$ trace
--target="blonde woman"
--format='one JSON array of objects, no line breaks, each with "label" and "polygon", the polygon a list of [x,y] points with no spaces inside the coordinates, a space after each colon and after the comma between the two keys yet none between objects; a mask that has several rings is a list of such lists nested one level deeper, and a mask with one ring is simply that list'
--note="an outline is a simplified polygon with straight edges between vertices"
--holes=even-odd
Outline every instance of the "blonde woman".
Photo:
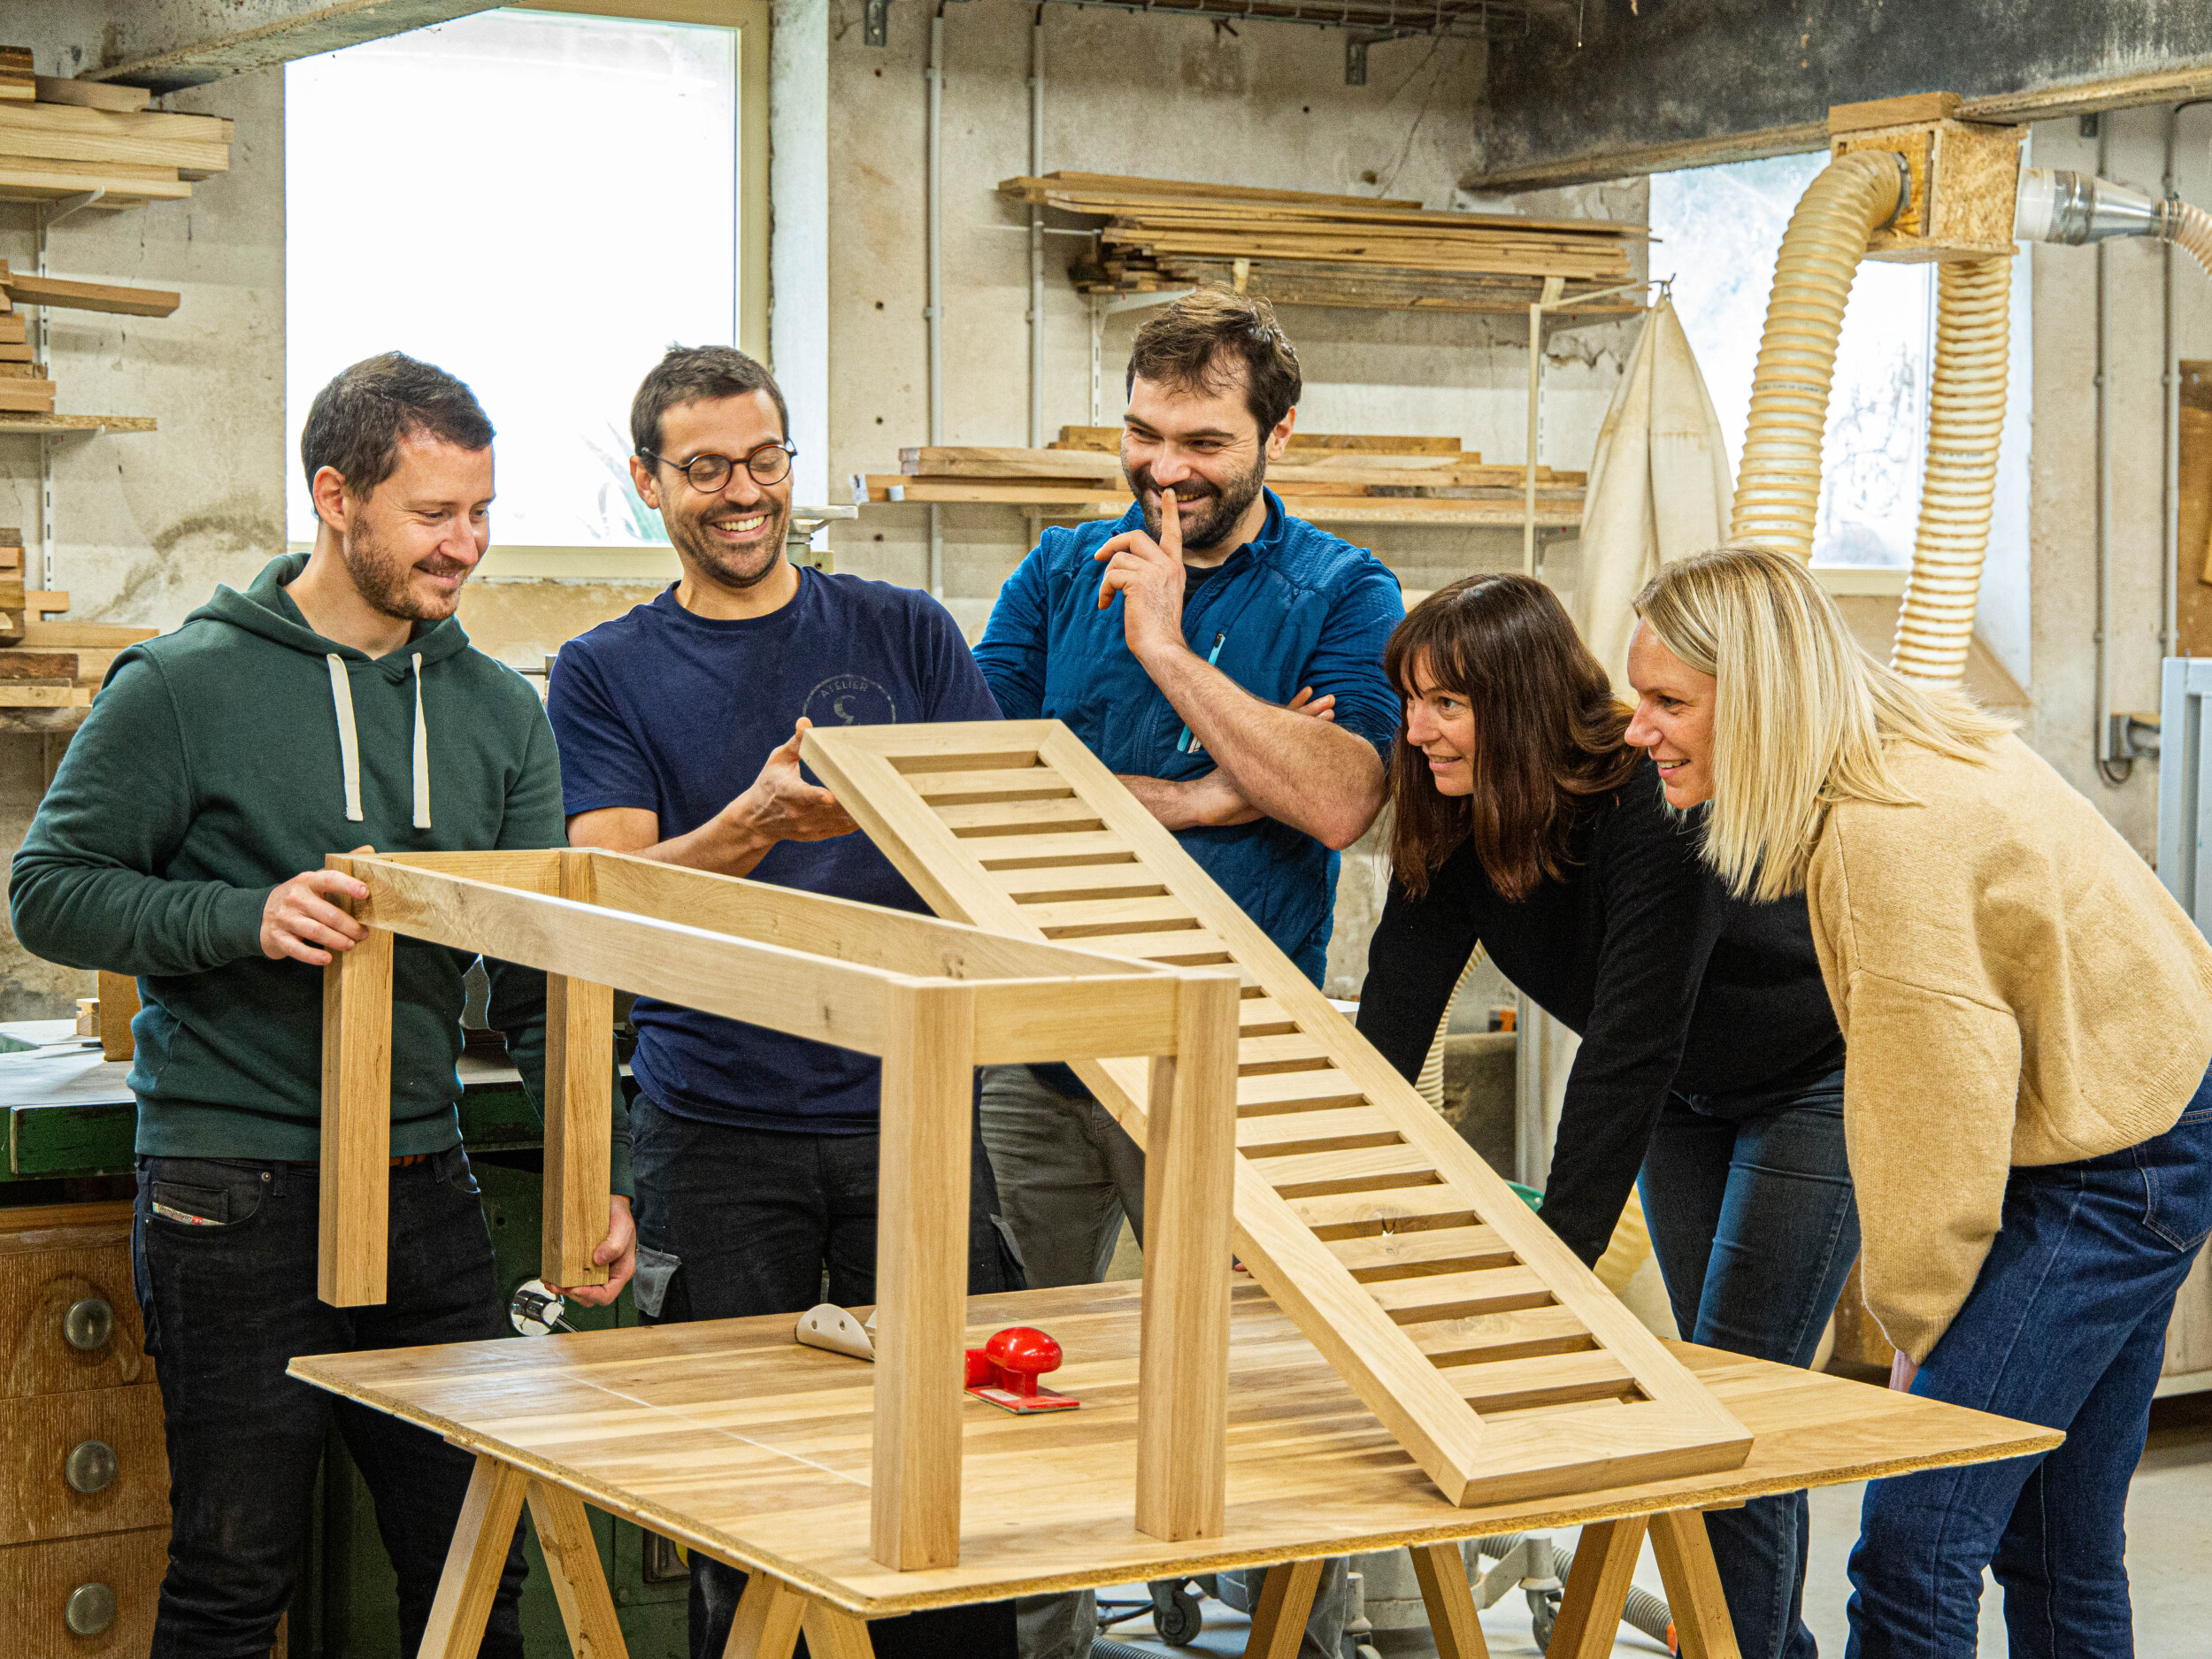
[{"label": "blonde woman", "polygon": [[2212,950],[2137,854],[2050,765],[1962,697],[1914,687],[1863,654],[1808,571],[1768,550],[1724,549],[1671,566],[1640,595],[1629,673],[1640,701],[1627,739],[1650,753],[1678,809],[1710,802],[1704,856],[1734,893],[1758,900],[1805,893],[1824,977],[1847,1041],[1844,1123],[1863,1228],[1867,1304],[1901,1352],[1893,1386],[2063,1429],[2068,1440],[2047,1457],[1924,1472],[1870,1486],[1852,1561],[1851,1655],[1971,1656],[1984,1565],[2000,1579],[2014,1658],[2133,1652],[2122,1530],[2128,1481],[2140,1454],[2174,1296],[2212,1225]]}]

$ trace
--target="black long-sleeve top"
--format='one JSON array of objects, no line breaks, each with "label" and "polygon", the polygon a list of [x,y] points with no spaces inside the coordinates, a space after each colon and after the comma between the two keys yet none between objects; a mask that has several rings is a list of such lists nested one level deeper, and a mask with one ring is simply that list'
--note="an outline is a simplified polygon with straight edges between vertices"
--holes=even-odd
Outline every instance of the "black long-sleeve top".
[{"label": "black long-sleeve top", "polygon": [[1544,880],[1522,901],[1502,899],[1470,843],[1454,851],[1417,900],[1394,879],[1371,946],[1357,1027],[1409,1080],[1417,1076],[1459,976],[1478,942],[1515,986],[1583,1038],[1568,1080],[1542,1216],[1585,1262],[1594,1263],[1608,1245],[1669,1092],[1719,1096],[1711,1108],[1740,1117],[1841,1064],[1844,1048],[1818,968],[1803,896],[1763,904],[1731,899],[1698,856],[1698,821],[1668,812],[1653,764],[1644,760],[1615,797],[1577,826],[1564,878]]}]

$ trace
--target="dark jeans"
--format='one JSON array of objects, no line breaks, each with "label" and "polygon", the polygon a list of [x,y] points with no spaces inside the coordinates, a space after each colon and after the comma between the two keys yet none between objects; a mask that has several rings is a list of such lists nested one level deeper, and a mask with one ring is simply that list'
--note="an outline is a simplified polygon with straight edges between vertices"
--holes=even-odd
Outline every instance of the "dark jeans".
[{"label": "dark jeans", "polygon": [[[641,1094],[631,1108],[639,1262],[635,1297],[645,1324],[804,1312],[826,1298],[844,1307],[874,1302],[879,1137],[762,1131],[706,1124],[672,1114]],[[878,1653],[903,1659],[1015,1659],[1013,1605],[1002,1601],[874,1622],[870,1632]],[[1003,1239],[988,1162],[979,1135],[972,1140],[968,1293],[980,1294],[1023,1288],[1019,1268]],[[691,1659],[721,1659],[747,1574],[703,1555],[691,1557],[689,1632]]]},{"label": "dark jeans", "polygon": [[[373,1496],[380,1532],[396,1574],[403,1652],[419,1647],[474,1462],[433,1434],[286,1377],[295,1356],[482,1340],[503,1333],[491,1241],[465,1153],[458,1148],[391,1171],[388,1301],[380,1306],[334,1310],[318,1300],[319,1168],[312,1164],[141,1157],[133,1240],[135,1288],[162,1396],[171,1478],[172,1538],[151,1648],[153,1659],[265,1659],[295,1587],[328,1427],[334,1418]],[[518,1529],[480,1653],[517,1659],[523,1652],[517,1602],[525,1573]]]},{"label": "dark jeans", "polygon": [[[1647,1220],[1678,1326],[1685,1337],[1701,1344],[1799,1367],[1810,1365],[1860,1242],[1843,1131],[1841,1070],[1771,1102],[1723,1096],[1671,1096],[1648,1146],[1640,1183]],[[1811,1659],[1817,1647],[1801,1615],[1809,1546],[1809,1507],[1804,1492],[1753,1500],[1739,1509],[1709,1512],[1704,1518],[1743,1659]]]},{"label": "dark jeans", "polygon": [[2011,1170],[1998,1235],[1968,1298],[1919,1371],[1913,1394],[2064,1430],[2066,1442],[2047,1455],[1912,1474],[1870,1485],[1863,1508],[1863,1533],[1851,1558],[1851,1659],[1971,1659],[1985,1565],[2004,1589],[2004,1613],[2013,1659],[2124,1659],[2134,1652],[2123,1525],[2129,1483],[2143,1448],[2174,1297],[2212,1225],[2212,1076],[2171,1131],[2132,1148],[2078,1163]]}]

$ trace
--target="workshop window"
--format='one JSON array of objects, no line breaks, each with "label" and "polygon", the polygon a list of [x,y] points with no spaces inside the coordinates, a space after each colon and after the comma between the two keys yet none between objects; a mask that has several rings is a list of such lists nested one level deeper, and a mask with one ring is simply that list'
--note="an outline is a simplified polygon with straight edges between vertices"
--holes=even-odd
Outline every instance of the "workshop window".
[{"label": "workshop window", "polygon": [[[393,348],[441,365],[470,383],[498,431],[494,550],[484,574],[554,574],[523,563],[532,554],[664,544],[659,518],[640,503],[627,475],[629,403],[641,379],[669,343],[743,343],[758,351],[743,291],[749,267],[765,271],[765,248],[749,249],[741,63],[747,50],[765,56],[765,32],[697,22],[502,9],[290,64],[286,72],[288,416],[294,445],[315,392],[345,365]],[[296,462],[289,469],[288,530],[295,543],[312,539],[316,519]],[[677,14],[718,12],[694,3]]]},{"label": "workshop window", "polygon": [[[1909,565],[1920,495],[1933,326],[1934,266],[1867,262],[1859,266],[1840,335],[1824,442],[1823,480],[1813,554],[1816,565]],[[1827,163],[1822,153],[1654,174],[1651,182],[1652,271],[1673,278],[1674,301],[1727,438],[1732,470],[1740,468],[1755,364],[1776,259],[1785,228],[1805,188]]]}]

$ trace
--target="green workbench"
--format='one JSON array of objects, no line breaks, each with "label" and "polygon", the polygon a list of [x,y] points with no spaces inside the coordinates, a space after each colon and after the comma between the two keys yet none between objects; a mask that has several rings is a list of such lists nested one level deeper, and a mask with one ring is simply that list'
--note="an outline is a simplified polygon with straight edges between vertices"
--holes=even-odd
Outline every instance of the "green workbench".
[{"label": "green workbench", "polygon": [[[0,1229],[8,1207],[130,1195],[136,1105],[125,1083],[128,1064],[103,1061],[97,1041],[75,1039],[72,1021],[41,1021],[0,1025],[0,1109],[6,1112],[6,1164],[0,1174]],[[400,1651],[395,1585],[365,1487],[335,1431],[331,1433],[303,1572],[288,1628],[288,1659],[407,1659]],[[537,1273],[540,1247],[541,1126],[512,1068],[472,1052],[461,1061],[461,1124],[490,1228],[503,1299]],[[592,1520],[632,1659],[684,1659],[687,1571],[672,1544],[593,1509]],[[567,1652],[564,1628],[532,1531],[525,1543],[531,1570],[521,1604],[526,1642],[534,1659]],[[570,1309],[570,1323],[585,1329],[637,1323],[627,1291],[612,1310]]]}]

